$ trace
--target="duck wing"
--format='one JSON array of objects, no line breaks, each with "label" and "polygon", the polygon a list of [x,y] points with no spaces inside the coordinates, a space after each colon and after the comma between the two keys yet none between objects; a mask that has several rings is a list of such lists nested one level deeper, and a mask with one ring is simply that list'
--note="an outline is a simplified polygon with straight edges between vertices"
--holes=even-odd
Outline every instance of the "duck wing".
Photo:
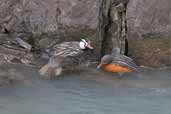
[{"label": "duck wing", "polygon": [[113,56],[115,57],[113,58],[120,59],[126,61],[134,62],[133,61],[133,59],[125,55],[118,54]]},{"label": "duck wing", "polygon": [[60,56],[65,57],[72,56],[74,56],[72,57],[77,56],[83,53],[83,52],[79,47],[79,42],[74,41],[72,42],[64,42],[60,44],[56,44],[54,47],[49,50],[49,55],[52,56]]},{"label": "duck wing", "polygon": [[63,62],[64,58],[60,56],[52,56],[49,60],[48,64],[50,65],[48,66],[55,67],[61,67],[61,63]]},{"label": "duck wing", "polygon": [[128,63],[122,61],[114,60],[113,63],[118,65],[121,66],[129,68],[133,70],[134,71],[139,72],[139,68],[137,66],[133,66]]},{"label": "duck wing", "polygon": [[122,55],[118,54],[120,55],[115,55],[113,59],[113,63],[123,66],[130,68],[135,71],[139,71],[139,67],[137,66],[133,60],[132,58],[131,60],[131,58],[124,55]]}]

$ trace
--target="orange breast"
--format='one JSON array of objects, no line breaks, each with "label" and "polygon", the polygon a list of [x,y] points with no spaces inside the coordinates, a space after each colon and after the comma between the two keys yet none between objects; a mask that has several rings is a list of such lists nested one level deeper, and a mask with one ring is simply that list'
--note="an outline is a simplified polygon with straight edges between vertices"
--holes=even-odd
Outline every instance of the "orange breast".
[{"label": "orange breast", "polygon": [[117,65],[113,64],[109,64],[104,66],[103,67],[103,68],[105,71],[117,73],[118,72],[123,73],[127,73],[132,71],[126,67],[124,67]]}]

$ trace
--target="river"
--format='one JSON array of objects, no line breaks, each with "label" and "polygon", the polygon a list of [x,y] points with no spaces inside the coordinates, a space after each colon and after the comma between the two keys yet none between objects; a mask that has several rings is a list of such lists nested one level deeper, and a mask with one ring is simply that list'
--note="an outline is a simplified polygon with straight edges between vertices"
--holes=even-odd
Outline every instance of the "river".
[{"label": "river", "polygon": [[37,74],[37,70],[29,67],[17,66],[15,69],[24,77],[25,81],[17,83],[10,85],[0,87],[0,114],[171,114],[171,74],[171,70],[153,70],[142,74],[126,75],[119,77],[115,74],[107,74],[101,71],[94,69],[90,69],[82,70],[75,72],[71,72],[65,73],[61,76],[54,80],[47,80],[43,79]]}]

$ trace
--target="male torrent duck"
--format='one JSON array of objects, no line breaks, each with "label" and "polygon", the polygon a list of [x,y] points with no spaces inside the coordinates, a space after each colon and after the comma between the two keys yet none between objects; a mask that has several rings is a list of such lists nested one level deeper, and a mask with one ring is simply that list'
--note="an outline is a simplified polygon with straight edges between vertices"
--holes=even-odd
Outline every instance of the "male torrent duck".
[{"label": "male torrent duck", "polygon": [[109,72],[123,74],[123,73],[138,72],[138,70],[139,72],[138,67],[131,58],[124,55],[121,55],[120,53],[120,49],[118,48],[113,48],[112,53],[113,54],[108,55],[104,55],[101,59],[101,61],[99,65],[97,67],[98,69],[101,68],[105,71]]},{"label": "male torrent duck", "polygon": [[85,39],[81,39],[81,41],[79,42],[75,41],[69,42],[65,42],[58,44],[54,45],[52,49],[48,50],[49,55],[50,57],[49,62],[40,69],[39,72],[41,75],[46,76],[49,78],[52,78],[53,76],[57,76],[61,74],[63,69],[63,68],[72,67],[74,63],[73,61],[77,61],[75,66],[79,65],[78,64],[78,60],[83,54],[85,50],[91,50],[94,48],[91,45],[90,41],[86,41]]}]

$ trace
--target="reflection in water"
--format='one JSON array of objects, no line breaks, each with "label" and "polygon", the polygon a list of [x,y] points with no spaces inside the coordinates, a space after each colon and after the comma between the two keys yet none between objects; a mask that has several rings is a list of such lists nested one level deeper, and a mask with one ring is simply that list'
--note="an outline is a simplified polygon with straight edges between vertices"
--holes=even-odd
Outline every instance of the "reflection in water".
[{"label": "reflection in water", "polygon": [[22,67],[18,67],[18,70],[22,71],[22,75],[24,75],[25,79],[24,83],[15,84],[11,86],[6,86],[0,87],[0,114],[115,114],[171,114],[170,105],[171,107],[171,99],[170,101],[171,93],[171,78],[169,70],[147,72],[138,76],[136,75],[126,75],[121,78],[114,75],[108,75],[102,72],[91,69],[84,71],[80,71],[72,73],[67,73],[55,80],[44,80],[39,77],[35,69],[28,68]]}]

